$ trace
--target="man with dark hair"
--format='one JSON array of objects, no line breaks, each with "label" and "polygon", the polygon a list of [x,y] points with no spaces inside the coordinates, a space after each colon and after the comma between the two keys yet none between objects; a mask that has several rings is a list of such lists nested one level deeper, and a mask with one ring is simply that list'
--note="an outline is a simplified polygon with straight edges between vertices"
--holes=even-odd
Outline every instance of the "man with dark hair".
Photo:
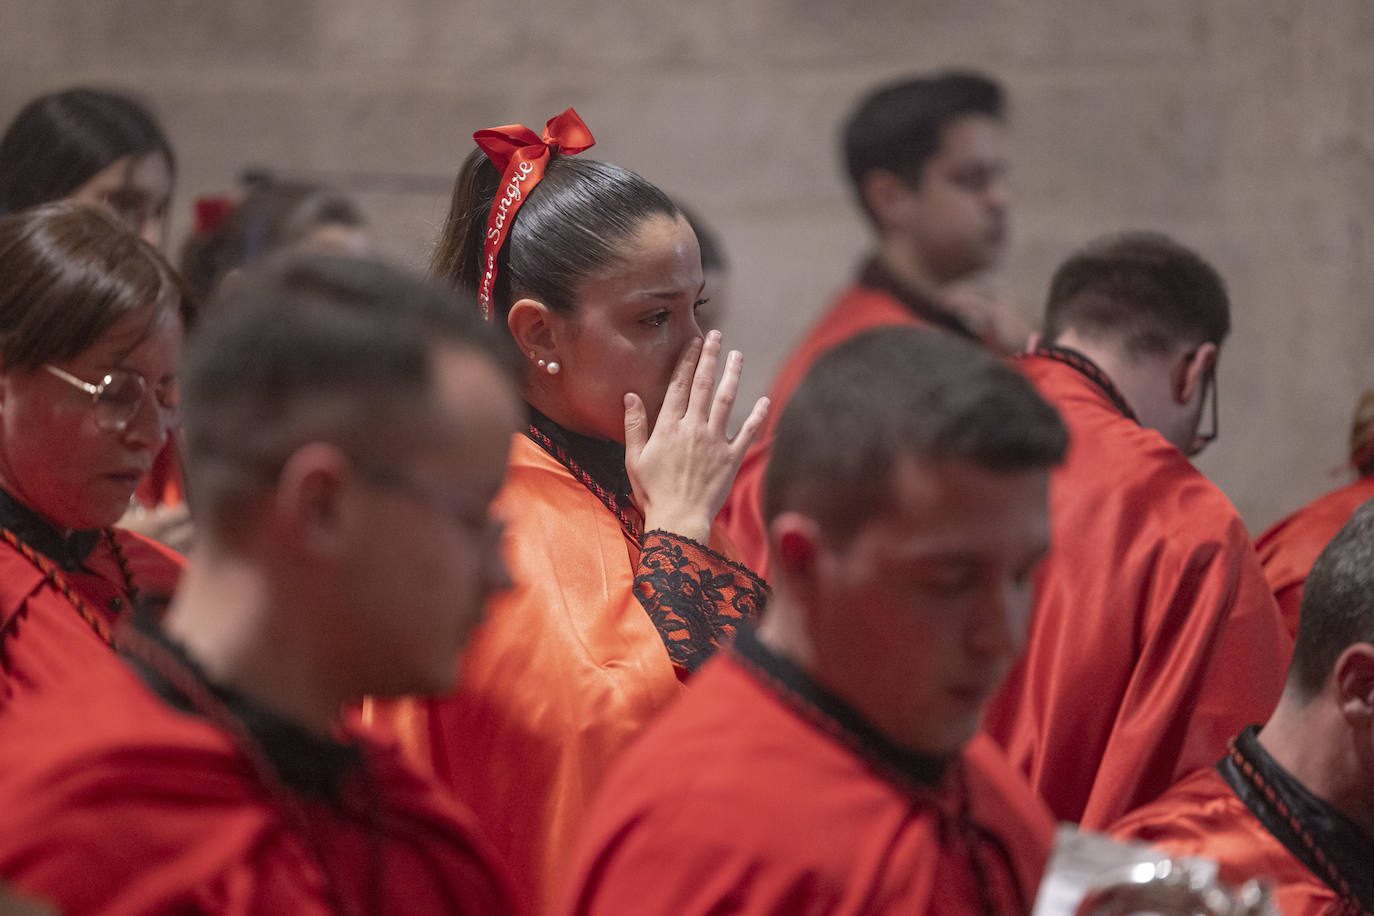
[{"label": "man with dark hair", "polygon": [[1047,307],[1045,344],[1019,362],[1024,372],[1066,420],[1073,443],[1066,461],[1053,475],[1050,498],[1055,547],[1039,580],[1028,650],[990,706],[985,724],[1060,819],[1098,830],[1158,795],[1188,772],[1214,761],[1229,735],[1268,710],[1278,696],[1291,645],[1243,524],[1226,497],[1187,461],[1211,437],[1198,431],[1229,322],[1229,302],[1219,275],[1200,256],[1159,234],[1130,233],[1098,241],[1064,262],[1052,280]]},{"label": "man with dark hair", "polygon": [[507,913],[512,891],[464,809],[400,762],[395,751],[354,734],[339,722],[340,710],[370,694],[437,693],[453,686],[456,655],[479,618],[486,593],[506,583],[488,505],[502,482],[507,443],[518,417],[510,367],[471,303],[381,264],[316,258],[288,261],[244,283],[204,326],[187,358],[183,387],[190,491],[199,522],[197,551],[161,629],[147,624],[120,632],[116,643],[128,663],[73,680],[5,723],[0,740],[0,876],[26,892],[49,897],[65,912],[384,912]]},{"label": "man with dark hair", "polygon": [[1296,635],[1305,580],[1320,552],[1351,516],[1356,508],[1374,496],[1374,389],[1364,392],[1357,405],[1350,432],[1349,461],[1358,476],[1353,482],[1322,495],[1276,523],[1256,539],[1256,547],[1268,581],[1290,632]]},{"label": "man with dark hair", "polygon": [[1015,371],[972,343],[926,329],[891,328],[868,331],[818,359],[777,424],[777,448],[767,475],[767,510],[776,588],[760,629],[747,630],[699,674],[691,689],[624,757],[606,781],[587,827],[564,911],[579,914],[961,913],[1028,912],[1052,841],[1053,821],[986,736],[975,737],[982,707],[1022,647],[1034,573],[1048,547],[1048,471],[1066,449],[1066,433],[1057,415]]},{"label": "man with dark hair", "polygon": [[1149,841],[1177,854],[1203,856],[1219,862],[1221,880],[1236,883],[1259,876],[1276,883],[1275,901],[1284,913],[1374,913],[1374,692],[1374,501],[1363,504],[1321,553],[1307,581],[1292,663],[1281,699],[1264,727],[1251,726],[1239,734],[1217,766],[1193,774],[1154,802],[1119,821],[1112,832],[1121,838]]},{"label": "man with dark hair", "polygon": [[[988,77],[965,71],[947,71],[896,82],[876,89],[860,102],[843,130],[845,163],[857,198],[876,233],[875,249],[854,283],[815,324],[779,371],[770,392],[772,418],[778,415],[817,356],[871,327],[890,325],[931,326],[974,339],[979,333],[944,300],[950,285],[994,264],[1005,242],[1008,199],[1004,145],[1004,105],[1002,89]],[[740,549],[745,564],[766,577],[769,561],[761,495],[775,421],[770,418],[742,465],[720,519]]]}]

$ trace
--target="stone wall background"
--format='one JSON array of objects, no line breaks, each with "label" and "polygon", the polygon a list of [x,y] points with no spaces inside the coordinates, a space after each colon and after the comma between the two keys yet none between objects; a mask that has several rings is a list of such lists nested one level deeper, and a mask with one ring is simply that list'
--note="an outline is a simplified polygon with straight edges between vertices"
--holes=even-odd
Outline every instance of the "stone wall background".
[{"label": "stone wall background", "polygon": [[1013,236],[1008,259],[991,283],[1035,316],[1051,270],[1068,252],[1097,233],[1154,227],[1196,247],[1218,265],[1233,291],[1235,330],[1221,361],[1221,439],[1198,461],[1257,528],[1341,481],[1349,416],[1359,391],[1374,384],[1374,224],[1374,6],[1363,0],[847,0],[699,0],[692,2],[451,0],[0,0],[0,122],[36,93],[86,81],[127,88],[152,101],[181,157],[172,239],[185,233],[194,196],[228,187],[245,163],[329,179],[360,198],[389,254],[416,266],[424,264],[472,130],[513,120],[533,125],[574,104],[599,137],[596,155],[634,168],[693,205],[722,236],[734,265],[733,310],[725,323],[727,342],[746,351],[746,394],[761,394],[790,343],[848,277],[865,246],[865,233],[840,176],[835,132],[853,99],[873,83],[915,70],[962,63],[1003,77],[1013,101]]}]

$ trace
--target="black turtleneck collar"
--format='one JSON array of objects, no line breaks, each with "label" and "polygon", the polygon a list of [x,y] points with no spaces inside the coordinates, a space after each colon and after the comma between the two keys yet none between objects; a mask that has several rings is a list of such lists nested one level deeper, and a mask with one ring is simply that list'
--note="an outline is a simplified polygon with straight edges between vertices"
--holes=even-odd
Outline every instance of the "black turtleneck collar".
[{"label": "black turtleneck collar", "polygon": [[[306,796],[335,804],[341,803],[348,779],[364,765],[365,757],[360,745],[340,742],[319,736],[245,695],[214,683],[184,648],[153,623],[145,609],[141,609],[135,624],[140,632],[160,648],[167,659],[178,668],[177,675],[191,677],[205,685],[251,735],[287,787]],[[155,664],[137,654],[126,651],[125,658],[149,688],[171,706],[183,712],[208,718],[174,682],[162,665]]]},{"label": "black turtleneck collar", "polygon": [[65,573],[79,570],[98,542],[101,529],[77,530],[64,533],[41,515],[18,500],[6,490],[0,487],[0,525],[12,532],[19,540],[50,559]]},{"label": "black turtleneck collar", "polygon": [[873,257],[864,264],[859,273],[858,282],[861,286],[882,292],[891,296],[916,317],[933,325],[938,326],[980,343],[981,339],[965,321],[951,310],[913,289],[898,278],[877,257]]},{"label": "black turtleneck collar", "polygon": [[[556,448],[560,448],[598,484],[614,497],[623,506],[633,506],[633,492],[625,465],[625,447],[623,443],[581,435],[563,427],[533,407],[527,405],[530,425],[550,440]],[[545,446],[535,438],[536,443]]]},{"label": "black turtleneck collar", "polygon": [[[1231,753],[1217,764],[1217,771],[1256,818],[1308,869],[1337,893],[1345,896],[1341,883],[1348,885],[1348,892],[1365,912],[1374,912],[1374,840],[1330,804],[1314,794],[1272,758],[1258,740],[1259,726],[1250,726],[1234,739]],[[1304,833],[1314,841],[1315,849],[1304,840]]]},{"label": "black turtleneck collar", "polygon": [[1138,424],[1139,420],[1122,393],[1102,369],[1086,355],[1074,349],[1053,345],[1044,345],[1017,358],[1032,356],[1046,358],[1065,364],[1092,382],[1124,417]]},{"label": "black turtleneck collar", "polygon": [[741,626],[731,648],[732,658],[749,672],[763,685],[806,719],[840,741],[863,759],[880,775],[904,788],[914,785],[926,789],[938,788],[943,782],[955,757],[930,755],[906,748],[891,740],[850,704],[818,683],[797,664],[773,651],[759,641],[752,626]]}]

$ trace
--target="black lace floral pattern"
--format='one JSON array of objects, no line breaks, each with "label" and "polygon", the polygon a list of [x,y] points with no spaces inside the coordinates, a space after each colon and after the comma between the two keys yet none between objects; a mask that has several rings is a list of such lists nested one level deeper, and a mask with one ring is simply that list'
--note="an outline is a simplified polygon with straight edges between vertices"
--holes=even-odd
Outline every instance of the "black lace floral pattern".
[{"label": "black lace floral pattern", "polygon": [[645,533],[634,585],[636,595],[657,629],[674,665],[691,674],[721,646],[730,642],[740,624],[758,617],[769,592],[766,583],[749,569],[691,539],[658,529]]}]

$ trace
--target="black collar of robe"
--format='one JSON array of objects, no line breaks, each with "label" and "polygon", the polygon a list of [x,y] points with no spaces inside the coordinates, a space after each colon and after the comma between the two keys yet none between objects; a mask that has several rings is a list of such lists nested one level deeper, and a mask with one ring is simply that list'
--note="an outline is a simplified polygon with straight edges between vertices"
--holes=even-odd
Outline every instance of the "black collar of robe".
[{"label": "black collar of robe", "polygon": [[52,560],[62,571],[71,572],[79,570],[98,542],[101,533],[100,529],[76,530],[64,533],[41,515],[21,502],[4,489],[0,487],[0,525],[12,532],[20,541]]},{"label": "black collar of robe", "polygon": [[976,342],[981,342],[979,337],[962,318],[942,305],[910,288],[891,272],[877,257],[872,257],[861,267],[858,277],[859,285],[891,296],[914,316],[930,324],[955,333]]},{"label": "black collar of robe", "polygon": [[812,679],[804,670],[789,659],[775,653],[759,641],[752,627],[742,626],[732,647],[733,657],[763,685],[806,719],[859,755],[875,772],[902,788],[939,789],[956,757],[925,754],[904,747],[892,741],[850,704]]},{"label": "black collar of robe", "polygon": [[[214,683],[185,649],[152,622],[149,609],[141,606],[136,616],[138,630],[158,645],[182,670],[208,688],[215,698],[222,703],[255,740],[285,786],[305,796],[338,805],[342,803],[345,788],[352,777],[363,769],[365,757],[361,746],[320,737],[244,694]],[[125,658],[148,687],[168,704],[182,712],[205,718],[215,724],[163,671],[141,658],[126,653]]]},{"label": "black collar of robe", "polygon": [[[1310,871],[1340,895],[1342,890],[1333,881],[1331,871],[1318,860],[1314,851],[1303,841],[1302,830],[1308,834],[1365,911],[1374,913],[1374,840],[1331,805],[1314,794],[1273,759],[1257,740],[1259,726],[1250,726],[1235,738],[1232,752],[1215,766],[1217,771],[1255,817]],[[1267,792],[1243,769],[1247,764],[1272,793]],[[1297,822],[1301,831],[1280,810],[1281,805]]]}]

